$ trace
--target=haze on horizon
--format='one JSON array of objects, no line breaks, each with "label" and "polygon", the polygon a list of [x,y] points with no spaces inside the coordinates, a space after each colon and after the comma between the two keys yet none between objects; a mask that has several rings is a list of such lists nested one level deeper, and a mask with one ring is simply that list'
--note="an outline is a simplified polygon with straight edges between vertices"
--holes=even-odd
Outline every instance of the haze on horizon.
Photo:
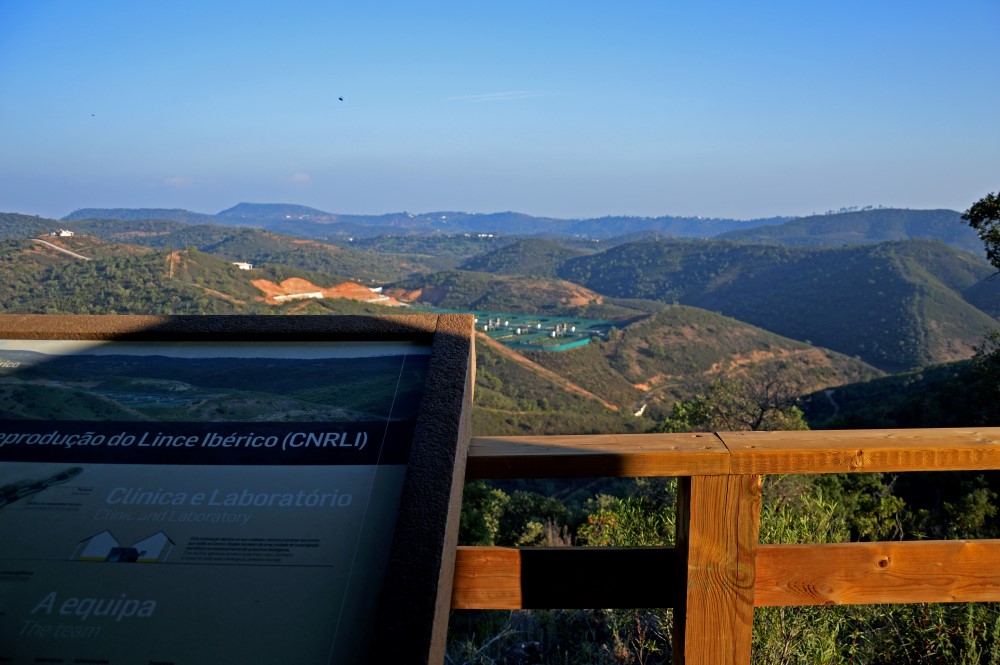
[{"label": "haze on horizon", "polygon": [[808,214],[852,205],[963,209],[1000,185],[1000,133],[996,129],[999,4],[995,0],[954,2],[690,3],[536,3],[374,2],[350,8],[322,2],[227,3],[3,0],[0,17],[0,211],[59,217],[84,207],[158,207],[216,213],[241,201],[295,203],[339,213],[513,210],[540,216],[569,217],[689,215],[742,218]]}]

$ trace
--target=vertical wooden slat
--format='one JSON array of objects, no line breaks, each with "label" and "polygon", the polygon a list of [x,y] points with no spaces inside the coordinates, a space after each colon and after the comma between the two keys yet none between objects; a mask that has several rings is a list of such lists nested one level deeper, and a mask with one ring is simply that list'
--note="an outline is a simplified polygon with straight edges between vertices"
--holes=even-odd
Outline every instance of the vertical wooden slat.
[{"label": "vertical wooden slat", "polygon": [[750,663],[755,569],[760,506],[760,477],[756,475],[698,476],[681,479],[678,498],[677,545],[679,572],[685,579],[683,598],[675,609],[674,640],[674,662],[685,665],[746,664]]},{"label": "vertical wooden slat", "polygon": [[737,530],[736,550],[737,554],[736,585],[735,589],[736,601],[736,616],[735,663],[749,665],[751,661],[751,651],[754,603],[756,582],[756,562],[759,539],[762,477],[758,475],[730,476],[731,482],[736,485],[738,496],[738,504],[736,512]]}]

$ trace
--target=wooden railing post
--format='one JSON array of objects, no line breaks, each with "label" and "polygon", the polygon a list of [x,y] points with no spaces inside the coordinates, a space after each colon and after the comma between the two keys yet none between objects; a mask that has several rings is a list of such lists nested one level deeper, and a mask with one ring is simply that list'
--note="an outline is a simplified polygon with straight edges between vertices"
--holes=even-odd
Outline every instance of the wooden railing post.
[{"label": "wooden railing post", "polygon": [[677,508],[677,559],[684,590],[674,611],[673,663],[684,665],[750,664],[754,598],[755,568],[760,512],[760,475],[734,475],[730,476],[693,476],[680,479]]}]

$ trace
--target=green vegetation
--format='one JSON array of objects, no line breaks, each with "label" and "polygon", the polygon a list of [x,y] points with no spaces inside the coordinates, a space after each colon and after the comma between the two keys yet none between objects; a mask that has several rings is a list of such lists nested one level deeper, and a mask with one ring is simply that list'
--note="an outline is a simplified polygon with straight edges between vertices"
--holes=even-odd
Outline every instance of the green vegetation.
[{"label": "green vegetation", "polygon": [[571,392],[550,377],[539,373],[484,344],[477,344],[476,399],[473,414],[473,431],[478,434],[502,435],[506,434],[613,433],[641,432],[648,428],[649,421],[635,418],[628,412],[614,411],[604,406],[597,399]]},{"label": "green vegetation", "polygon": [[368,238],[359,238],[346,242],[339,242],[356,249],[394,255],[405,255],[409,254],[436,258],[447,264],[436,269],[443,270],[455,268],[463,261],[479,254],[496,249],[514,241],[513,238],[465,233],[463,234],[405,235],[385,235]]},{"label": "green vegetation", "polygon": [[913,210],[880,208],[805,217],[788,221],[782,224],[762,226],[719,234],[719,238],[748,242],[837,248],[845,245],[868,244],[919,238],[940,240],[960,250],[981,255],[982,249],[973,233],[961,226],[958,212],[948,210]]},{"label": "green vegetation", "polygon": [[705,394],[698,394],[693,399],[674,403],[670,415],[658,425],[657,430],[669,433],[692,432],[769,431],[808,429],[801,410],[797,405],[798,393],[795,386],[789,382],[786,376],[776,372],[753,380],[742,379],[720,380],[713,382]]},{"label": "green vegetation", "polygon": [[89,261],[75,259],[27,240],[0,242],[0,270],[5,277],[0,283],[0,313],[93,314],[198,314],[277,313],[290,312],[319,314],[380,312],[385,308],[344,300],[291,302],[281,306],[268,305],[261,300],[262,292],[251,284],[252,278],[279,282],[290,277],[298,277],[326,284],[334,283],[336,278],[280,266],[275,270],[241,271],[227,260],[194,250],[176,253],[152,251],[135,246],[100,242],[92,238],[77,236],[62,243],[82,255],[93,258]]},{"label": "green vegetation", "polygon": [[993,426],[1000,423],[1000,414],[993,394],[983,389],[982,381],[974,370],[972,361],[960,361],[897,374],[865,382],[853,383],[810,394],[802,399],[803,409],[809,422],[817,429],[846,429]]},{"label": "green vegetation", "polygon": [[133,222],[140,222],[150,220],[161,220],[178,222],[186,224],[209,224],[216,223],[215,216],[197,213],[181,209],[131,208],[88,208],[77,210],[64,217],[62,221],[99,220],[111,220]]},{"label": "green vegetation", "polygon": [[514,312],[526,314],[578,317],[578,311],[587,304],[599,300],[599,296],[579,286],[554,279],[549,280],[522,276],[493,275],[481,272],[457,271],[447,271],[424,276],[415,277],[392,284],[393,288],[408,291],[422,290],[419,303],[446,309],[468,311]]},{"label": "green vegetation", "polygon": [[239,228],[205,225],[188,225],[160,222],[139,222],[125,230],[118,224],[99,221],[75,223],[71,226],[76,230],[114,241],[131,243],[159,249],[182,249],[190,247],[233,261],[245,261],[260,267],[281,266],[327,274],[339,281],[361,281],[367,284],[381,284],[428,270],[422,259],[371,253],[278,234],[253,228]]},{"label": "green vegetation", "polygon": [[559,266],[573,258],[591,253],[577,247],[569,247],[557,240],[537,238],[530,238],[517,241],[488,253],[481,254],[467,261],[461,266],[462,270],[479,271],[496,275],[519,275],[550,278],[556,278]]},{"label": "green vegetation", "polygon": [[1000,192],[988,194],[976,202],[962,215],[962,219],[973,229],[977,232],[979,238],[985,247],[987,257],[991,264],[1000,269]]},{"label": "green vegetation", "polygon": [[12,239],[21,239],[36,236],[42,233],[51,232],[60,226],[58,222],[41,217],[12,213],[0,213],[0,241]]},{"label": "green vegetation", "polygon": [[607,340],[594,340],[586,347],[555,354],[525,352],[526,357],[632,413],[647,405],[647,415],[655,420],[669,413],[672,403],[693,398],[717,379],[753,378],[778,371],[800,394],[878,376],[880,372],[858,360],[792,340],[708,311],[682,306],[668,306],[611,334]]},{"label": "green vegetation", "polygon": [[664,241],[639,245],[622,245],[597,255],[567,261],[559,275],[607,295],[637,297],[684,303],[724,314],[798,340],[806,340],[861,359],[882,369],[896,371],[968,357],[995,320],[962,298],[963,292],[979,288],[992,272],[987,263],[935,241],[911,241],[826,250],[738,244],[722,242]]},{"label": "green vegetation", "polygon": [[[1000,663],[1000,607],[996,604],[917,604],[909,605],[761,608],[754,611],[753,661],[762,665],[808,663]],[[933,537],[992,537],[996,532],[996,494],[974,482],[961,484],[956,493],[944,501],[948,508],[934,515],[916,506],[919,495],[927,493],[924,483],[905,487],[894,477],[878,474],[856,474],[849,476],[778,476],[765,479],[761,514],[760,541],[766,543],[825,543],[924,537],[929,520],[942,527]],[[598,663],[607,665],[671,662],[671,613],[670,609],[592,610],[565,611],[455,612],[451,621],[449,657],[452,663]],[[599,488],[595,497],[566,511],[522,490],[508,492],[479,483],[469,488],[470,505],[475,507],[463,529],[462,541],[471,544],[515,544],[541,532],[545,545],[636,546],[673,544],[676,485],[672,480],[631,480],[629,486]]]},{"label": "green vegetation", "polygon": [[4,418],[15,419],[50,420],[134,420],[134,414],[114,402],[105,399],[88,391],[70,388],[54,389],[47,386],[24,384],[18,385],[0,385],[0,413],[4,413]]},{"label": "green vegetation", "polygon": [[644,391],[637,387],[622,374],[614,368],[608,357],[608,344],[595,340],[586,346],[559,353],[548,353],[541,351],[522,351],[523,355],[543,367],[554,372],[630,413],[636,410],[644,395]]},{"label": "green vegetation", "polygon": [[[398,357],[378,357],[362,359],[315,358],[309,364],[278,358],[263,358],[249,364],[245,358],[194,359],[150,357],[137,364],[132,357],[75,355],[54,357],[22,351],[22,366],[16,370],[0,370],[0,405],[6,418],[70,419],[74,420],[233,421],[251,422],[272,421],[349,422],[386,420],[390,413],[414,413],[422,391],[426,357],[414,358],[401,370]],[[247,386],[247,366],[268,376],[268,381]],[[337,382],[330,384],[329,376],[338,376]]]}]

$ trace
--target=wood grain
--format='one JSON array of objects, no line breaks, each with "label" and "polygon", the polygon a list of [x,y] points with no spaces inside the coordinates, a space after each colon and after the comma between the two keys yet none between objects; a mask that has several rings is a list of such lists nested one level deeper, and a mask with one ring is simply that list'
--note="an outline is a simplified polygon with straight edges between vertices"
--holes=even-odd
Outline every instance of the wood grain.
[{"label": "wood grain", "polygon": [[731,474],[779,474],[911,471],[978,470],[1000,469],[1000,427],[969,429],[828,430],[822,431],[738,432],[717,434],[731,453]]},{"label": "wood grain", "polygon": [[685,591],[674,611],[674,663],[690,664],[749,663],[752,629],[756,556],[760,500],[760,478],[756,476],[697,476],[683,479],[679,486],[677,543],[679,575],[685,580]]},{"label": "wood grain", "polygon": [[474,437],[470,446],[467,474],[468,479],[545,478],[568,477],[624,477],[718,475],[729,473],[729,452],[716,435],[709,433],[692,434],[643,434],[629,435]]},{"label": "wood grain", "polygon": [[[760,474],[845,473],[1000,469],[1000,428],[722,433],[715,434],[552,437],[479,437],[471,441],[468,478],[679,476],[677,550],[662,549],[672,557],[672,569],[664,559],[640,560],[632,547],[615,551],[600,566],[580,566],[571,550],[550,550],[535,576],[525,572],[526,550],[459,548],[453,607],[514,609],[520,607],[620,607],[667,606],[671,598],[675,609],[674,663],[749,663],[753,607],[849,604],[1000,601],[1000,540],[828,544],[822,545],[758,545]],[[581,595],[565,572],[589,581],[606,569],[625,569],[639,583],[622,586],[622,577],[610,577],[619,595],[606,594],[599,583]],[[643,593],[643,578],[663,585],[651,596]]]},{"label": "wood grain", "polygon": [[1000,601],[1000,540],[977,540],[973,541],[921,541],[808,545],[760,545],[757,557],[757,575],[754,602],[756,606],[782,606],[938,602],[977,602]]},{"label": "wood grain", "polygon": [[465,546],[457,548],[452,596],[452,609],[523,609],[523,587],[521,579],[521,551],[516,548],[494,547],[472,547]]},{"label": "wood grain", "polygon": [[[925,541],[807,545],[760,545],[756,552],[756,567],[749,568],[750,551],[738,552],[736,586],[743,591],[750,586],[749,574],[755,569],[754,606],[782,606],[939,602],[1000,602],[1000,540],[971,541]],[[682,591],[682,576],[663,573],[674,568],[677,555],[673,548],[538,548],[458,547],[452,609],[500,609],[598,607],[674,607]],[[522,575],[524,561],[531,572]]]},{"label": "wood grain", "polygon": [[452,609],[538,609],[672,607],[677,601],[680,585],[677,577],[663,571],[673,571],[675,564],[675,550],[667,547],[622,548],[598,547],[536,548],[460,547],[457,553],[452,600]]},{"label": "wood grain", "polygon": [[472,439],[467,474],[469,478],[610,477],[777,474],[1000,469],[1000,427],[966,429],[842,430],[779,432],[736,432],[671,434],[487,437]]}]

